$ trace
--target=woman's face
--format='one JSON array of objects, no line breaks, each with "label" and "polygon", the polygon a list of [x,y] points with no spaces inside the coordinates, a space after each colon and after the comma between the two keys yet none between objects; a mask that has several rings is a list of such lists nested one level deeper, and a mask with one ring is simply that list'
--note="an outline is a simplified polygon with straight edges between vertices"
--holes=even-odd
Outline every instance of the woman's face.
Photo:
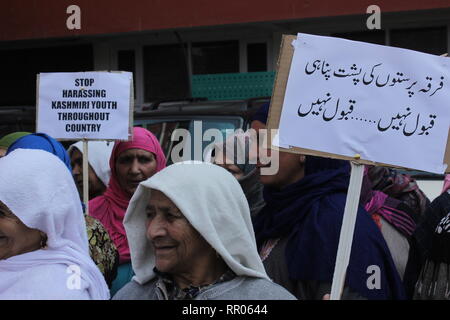
[{"label": "woman's face", "polygon": [[244,172],[236,165],[230,160],[223,155],[223,153],[219,152],[218,151],[217,155],[214,160],[214,164],[220,166],[228,171],[238,180],[244,176]]},{"label": "woman's face", "polygon": [[197,232],[172,201],[164,194],[156,189],[151,191],[152,196],[146,209],[147,221],[147,237],[150,241],[155,251],[155,264],[157,269],[162,272],[170,273],[175,276],[183,275],[192,275],[197,273],[204,274],[204,269],[211,265],[216,260],[215,252],[202,236]]},{"label": "woman's face", "polygon": [[36,250],[40,248],[41,240],[41,234],[39,230],[27,227],[24,223],[11,212],[7,206],[0,201],[0,260],[8,259],[13,256]]},{"label": "woman's face", "polygon": [[140,183],[155,174],[157,169],[157,163],[155,155],[148,151],[141,149],[128,149],[123,152],[117,157],[115,165],[117,179],[120,186],[128,195],[132,196]]},{"label": "woman's face", "polygon": [[[74,178],[78,191],[82,198],[83,192],[83,155],[77,148],[73,148],[73,149],[70,155],[71,159],[72,174]],[[104,193],[106,187],[97,175],[90,164],[88,166],[88,169],[89,199],[92,199]]]}]

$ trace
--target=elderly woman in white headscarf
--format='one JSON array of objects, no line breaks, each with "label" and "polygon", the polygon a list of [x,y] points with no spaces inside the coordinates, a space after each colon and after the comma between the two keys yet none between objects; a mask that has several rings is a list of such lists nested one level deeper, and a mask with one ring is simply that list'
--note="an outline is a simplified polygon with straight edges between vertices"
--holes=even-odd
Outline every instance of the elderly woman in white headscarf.
[{"label": "elderly woman in white headscarf", "polygon": [[17,149],[0,160],[0,299],[109,299],[109,292],[105,280],[89,255],[86,228],[76,187],[70,174],[63,162],[54,155],[43,150]]},{"label": "elderly woman in white headscarf", "polygon": [[135,277],[115,295],[113,299],[142,299],[159,300],[214,299],[218,300],[237,299],[241,300],[276,299],[295,299],[287,290],[269,280],[258,254],[246,198],[235,178],[223,168],[211,164],[201,163],[178,163],[170,166],[140,184],[132,198],[124,221],[131,252],[131,256]]}]

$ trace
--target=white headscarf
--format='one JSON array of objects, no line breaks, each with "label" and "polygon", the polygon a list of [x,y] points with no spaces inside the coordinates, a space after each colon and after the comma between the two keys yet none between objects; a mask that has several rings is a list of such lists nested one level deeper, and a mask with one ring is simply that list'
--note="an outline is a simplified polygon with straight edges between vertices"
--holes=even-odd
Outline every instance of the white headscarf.
[{"label": "white headscarf", "polygon": [[[103,183],[107,188],[110,178],[111,174],[109,161],[114,144],[109,142],[103,141],[88,141],[88,161],[98,177]],[[83,155],[83,141],[79,141],[71,145],[68,149],[69,156],[73,148],[77,148]]]},{"label": "white headscarf", "polygon": [[155,276],[153,269],[155,265],[154,251],[146,236],[146,218],[145,209],[150,198],[150,189],[156,189],[165,194],[178,208],[190,223],[217,252],[223,259],[230,269],[240,276],[268,278],[258,253],[257,249],[247,201],[238,182],[231,174],[221,167],[215,165],[204,163],[181,162],[170,166],[157,173],[147,180],[140,183],[130,202],[124,221],[130,250],[133,268],[136,274],[133,279],[140,284],[144,284]]},{"label": "white headscarf", "polygon": [[0,299],[109,299],[109,291],[103,276],[89,255],[86,226],[77,190],[73,179],[64,163],[54,155],[43,150],[17,149],[7,156],[0,159],[0,200],[28,227],[37,229],[46,233],[48,237],[47,248],[14,256],[5,260],[0,260]]}]

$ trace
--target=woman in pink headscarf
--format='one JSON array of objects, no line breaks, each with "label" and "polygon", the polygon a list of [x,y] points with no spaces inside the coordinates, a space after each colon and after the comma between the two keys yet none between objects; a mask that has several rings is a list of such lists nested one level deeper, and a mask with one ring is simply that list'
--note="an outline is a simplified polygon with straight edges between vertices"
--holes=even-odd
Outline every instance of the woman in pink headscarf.
[{"label": "woman in pink headscarf", "polygon": [[133,140],[126,142],[116,142],[113,148],[110,159],[111,177],[107,188],[103,195],[97,197],[89,201],[89,214],[100,221],[108,231],[113,241],[119,252],[119,264],[118,275],[111,288],[111,296],[132,278],[133,273],[130,260],[130,252],[123,222],[124,217],[130,200],[140,182],[147,179],[164,168],[166,161],[164,154],[156,137],[150,132],[144,128],[136,127],[133,130]]}]

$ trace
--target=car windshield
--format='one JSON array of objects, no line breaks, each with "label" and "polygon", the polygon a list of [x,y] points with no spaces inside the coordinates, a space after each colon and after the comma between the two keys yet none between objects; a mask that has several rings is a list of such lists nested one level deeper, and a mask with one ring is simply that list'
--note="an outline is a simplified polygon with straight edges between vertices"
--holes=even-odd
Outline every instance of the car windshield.
[{"label": "car windshield", "polygon": [[[167,159],[167,166],[175,162],[172,156],[172,150],[185,160],[204,160],[203,157],[198,156],[199,152],[198,148],[201,146],[201,154],[202,156],[208,146],[215,141],[215,138],[205,136],[206,130],[215,129],[221,134],[223,140],[225,140],[227,135],[231,134],[237,129],[242,127],[243,119],[235,117],[212,118],[169,120],[160,119],[135,121],[135,126],[145,127],[154,134],[158,139]],[[190,141],[185,141],[184,136],[188,132],[190,136]],[[174,149],[180,142],[182,145]],[[174,138],[172,142],[172,137],[175,132]],[[185,154],[185,152],[190,152],[190,154]]]}]

